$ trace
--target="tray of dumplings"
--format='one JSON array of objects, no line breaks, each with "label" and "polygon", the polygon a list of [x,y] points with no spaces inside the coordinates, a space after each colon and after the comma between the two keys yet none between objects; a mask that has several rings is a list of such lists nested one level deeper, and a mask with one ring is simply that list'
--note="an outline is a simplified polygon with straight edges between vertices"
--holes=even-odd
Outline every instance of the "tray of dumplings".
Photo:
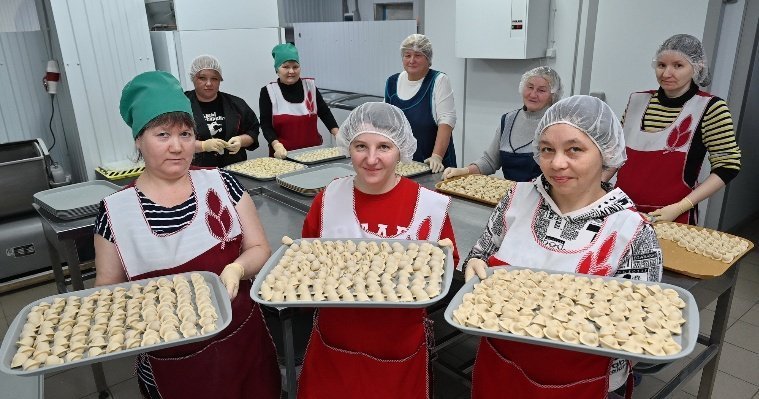
[{"label": "tray of dumplings", "polygon": [[395,170],[396,174],[406,177],[413,177],[432,172],[431,169],[427,164],[421,162],[413,161],[409,162],[399,162],[396,166]]},{"label": "tray of dumplings", "polygon": [[467,199],[488,205],[493,206],[497,205],[504,196],[513,186],[516,182],[485,175],[475,174],[470,174],[463,176],[458,176],[439,182],[435,185],[437,191],[447,194]]},{"label": "tray of dumplings", "polygon": [[317,146],[288,151],[287,152],[287,158],[300,163],[308,165],[311,165],[334,160],[346,158],[339,148],[335,147],[325,147]]},{"label": "tray of dumplings", "polygon": [[450,288],[453,274],[453,260],[451,247],[441,247],[431,241],[396,240],[306,239],[291,240],[285,236],[283,240],[284,245],[270,258],[256,278],[251,289],[251,297],[256,301],[265,305],[283,307],[413,307],[426,307],[445,297]]},{"label": "tray of dumplings", "polygon": [[168,276],[110,285],[47,297],[33,302],[22,309],[11,324],[0,347],[0,372],[16,375],[34,375],[53,372],[112,359],[208,339],[227,327],[231,321],[231,306],[227,292],[216,274],[209,272],[192,272]]},{"label": "tray of dumplings", "polygon": [[671,362],[690,354],[694,348],[699,334],[699,314],[695,299],[687,290],[673,285],[636,281],[626,279],[513,267],[496,267],[487,269],[488,277],[482,281],[476,276],[464,285],[451,301],[444,314],[446,321],[453,326],[469,334],[509,340],[654,364]]},{"label": "tray of dumplings", "polygon": [[356,174],[353,168],[350,164],[344,164],[336,163],[311,167],[307,169],[284,174],[276,177],[278,185],[290,190],[306,196],[315,196],[327,186],[332,180],[343,177],[352,176]]},{"label": "tray of dumplings", "polygon": [[261,181],[269,181],[274,180],[279,175],[295,171],[301,170],[307,167],[300,163],[268,157],[265,157],[234,163],[223,168],[230,172],[241,176],[250,178]]},{"label": "tray of dumplings", "polygon": [[658,222],[653,225],[662,250],[664,268],[683,274],[700,279],[715,277],[721,275],[754,247],[752,242],[740,237],[701,227],[669,222]]}]

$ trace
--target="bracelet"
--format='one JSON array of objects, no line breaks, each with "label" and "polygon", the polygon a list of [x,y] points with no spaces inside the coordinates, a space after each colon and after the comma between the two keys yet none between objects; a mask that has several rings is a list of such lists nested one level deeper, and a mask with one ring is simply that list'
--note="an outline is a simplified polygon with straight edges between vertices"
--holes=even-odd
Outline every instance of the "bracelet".
[{"label": "bracelet", "polygon": [[690,198],[685,197],[682,199],[687,202],[690,206],[691,207],[687,209],[689,210],[695,207],[694,203],[689,199]]}]

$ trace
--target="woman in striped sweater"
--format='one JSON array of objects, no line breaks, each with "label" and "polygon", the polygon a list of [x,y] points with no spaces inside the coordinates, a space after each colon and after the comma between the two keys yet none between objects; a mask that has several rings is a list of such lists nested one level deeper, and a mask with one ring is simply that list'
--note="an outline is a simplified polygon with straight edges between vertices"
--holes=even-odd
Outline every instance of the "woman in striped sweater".
[{"label": "woman in striped sweater", "polygon": [[[653,220],[695,224],[697,220],[697,204],[723,187],[738,174],[740,167],[740,150],[736,142],[731,114],[724,100],[698,89],[710,84],[710,77],[702,44],[697,38],[684,34],[677,34],[667,39],[659,48],[652,63],[660,89],[633,93],[630,97],[623,120],[627,155],[627,161],[619,171],[616,185],[625,191],[636,204],[639,211],[649,213]],[[699,171],[708,151],[711,173],[703,182],[698,182]]]}]

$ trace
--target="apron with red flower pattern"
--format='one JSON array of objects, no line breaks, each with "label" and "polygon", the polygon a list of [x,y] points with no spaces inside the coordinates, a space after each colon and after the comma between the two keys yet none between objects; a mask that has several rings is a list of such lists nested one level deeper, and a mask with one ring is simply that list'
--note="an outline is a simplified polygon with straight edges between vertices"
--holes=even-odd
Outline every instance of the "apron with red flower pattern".
[{"label": "apron with red flower pattern", "polygon": [[[316,87],[313,78],[301,78],[304,92],[304,101],[300,103],[291,103],[285,99],[277,82],[271,82],[266,86],[272,106],[272,125],[277,135],[277,140],[288,150],[294,150],[307,147],[319,146],[324,142],[318,130],[318,116],[316,96]],[[269,156],[273,156],[273,150],[270,145],[270,152]]]}]

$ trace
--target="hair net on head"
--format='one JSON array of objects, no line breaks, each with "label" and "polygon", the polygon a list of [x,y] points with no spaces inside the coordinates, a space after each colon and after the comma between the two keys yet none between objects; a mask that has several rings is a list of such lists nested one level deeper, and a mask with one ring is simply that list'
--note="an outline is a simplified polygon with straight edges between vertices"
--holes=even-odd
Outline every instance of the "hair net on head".
[{"label": "hair net on head", "polygon": [[423,53],[428,60],[431,66],[432,62],[433,50],[430,40],[424,35],[422,34],[413,34],[404,39],[400,46],[401,56],[403,56],[404,51],[410,50]]},{"label": "hair net on head", "polygon": [[560,78],[557,72],[551,68],[546,66],[541,66],[532,69],[524,73],[521,78],[519,85],[519,93],[521,95],[528,80],[533,77],[540,77],[545,79],[549,82],[550,91],[552,94],[552,104],[561,99],[563,93],[563,89]]},{"label": "hair net on head", "polygon": [[417,142],[413,135],[411,127],[403,112],[396,106],[381,102],[367,102],[354,109],[340,127],[337,137],[337,147],[341,149],[345,155],[349,155],[349,146],[356,137],[363,133],[374,133],[387,137],[400,149],[401,162],[410,162],[416,150]]},{"label": "hair net on head", "polygon": [[663,53],[675,52],[686,58],[693,68],[694,72],[693,77],[694,82],[700,86],[708,86],[711,82],[711,78],[705,53],[702,43],[696,37],[686,34],[676,34],[665,40],[659,48],[652,63],[654,69],[660,57]]},{"label": "hair net on head", "polygon": [[220,63],[218,59],[210,55],[200,55],[193,60],[190,67],[189,75],[191,80],[195,78],[196,74],[205,69],[214,70],[218,72],[221,79],[223,80],[222,75],[222,71]]},{"label": "hair net on head", "polygon": [[622,127],[617,117],[609,106],[598,98],[584,95],[577,95],[560,100],[551,106],[546,112],[537,127],[533,144],[536,159],[540,156],[538,147],[540,138],[547,128],[553,125],[563,123],[574,127],[586,133],[597,146],[601,153],[604,167],[610,167],[617,168],[622,166],[626,159],[625,145]]}]

